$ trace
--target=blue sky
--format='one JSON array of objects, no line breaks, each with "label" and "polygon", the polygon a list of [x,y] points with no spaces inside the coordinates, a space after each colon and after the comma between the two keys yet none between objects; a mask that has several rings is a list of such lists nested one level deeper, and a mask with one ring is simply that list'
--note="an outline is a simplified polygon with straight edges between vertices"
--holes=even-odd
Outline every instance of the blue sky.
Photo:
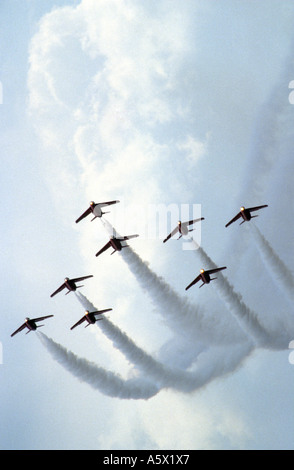
[{"label": "blue sky", "polygon": [[41,331],[81,358],[85,358],[127,380],[135,376],[146,381],[146,371],[138,371],[97,327],[69,329],[85,312],[74,294],[49,297],[65,278],[93,274],[81,292],[98,308],[114,308],[107,317],[143,350],[167,366],[194,373],[206,350],[211,356],[206,368],[233,363],[246,338],[236,318],[223,302],[214,284],[184,291],[201,267],[199,253],[184,249],[181,242],[141,237],[130,242],[135,252],[184,300],[188,299],[201,314],[201,325],[195,320],[187,327],[184,307],[175,321],[169,311],[163,312],[160,301],[144,289],[121,254],[93,256],[108,240],[101,221],[73,223],[91,201],[121,200],[105,218],[118,229],[132,234],[141,215],[158,204],[202,205],[201,244],[214,263],[227,266],[226,275],[247,306],[256,313],[259,322],[277,338],[294,339],[293,309],[281,282],[270,275],[270,259],[262,259],[249,226],[223,226],[243,206],[270,204],[254,222],[291,272],[293,260],[291,233],[293,216],[292,191],[293,106],[288,99],[288,84],[294,77],[292,52],[294,11],[291,1],[188,1],[179,9],[178,1],[84,1],[68,2],[7,1],[1,2],[1,76],[3,102],[0,106],[2,153],[2,256],[2,319],[0,331],[4,362],[0,366],[1,449],[293,449],[294,417],[292,401],[293,375],[287,341],[283,348],[258,347],[231,372],[192,392],[177,391],[177,387],[165,388],[148,400],[124,400],[107,396],[72,375],[54,360],[35,334],[9,336],[27,317],[55,314]]}]

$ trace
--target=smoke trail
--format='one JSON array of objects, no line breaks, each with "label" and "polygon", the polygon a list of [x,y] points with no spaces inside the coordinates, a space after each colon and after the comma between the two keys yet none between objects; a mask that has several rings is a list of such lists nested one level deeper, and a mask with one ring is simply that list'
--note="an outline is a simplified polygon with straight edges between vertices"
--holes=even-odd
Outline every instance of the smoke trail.
[{"label": "smoke trail", "polygon": [[[122,257],[137,280],[142,288],[149,296],[155,307],[160,310],[161,314],[166,320],[170,320],[168,326],[176,330],[179,335],[184,330],[186,334],[189,331],[199,340],[210,343],[213,338],[215,342],[224,342],[224,338],[218,335],[218,329],[212,329],[208,319],[204,314],[204,308],[200,311],[198,307],[187,302],[188,301],[177,294],[170,285],[166,283],[164,279],[153,272],[145,262],[133,251],[131,247],[121,250]],[[104,217],[100,219],[109,236],[120,236],[115,229]],[[214,332],[216,337],[213,337]]]},{"label": "smoke trail", "polygon": [[[190,375],[179,369],[172,370],[168,367],[157,361],[134,343],[131,339],[108,319],[104,317],[102,322],[96,325],[112,342],[115,348],[116,348],[122,352],[128,360],[138,367],[146,374],[158,383],[162,387],[173,387],[183,391],[189,391],[193,385]],[[87,310],[92,311],[98,310],[82,293],[77,293],[76,296],[80,302]]]},{"label": "smoke trail", "polygon": [[[233,287],[221,272],[217,272],[217,280],[214,284],[219,296],[220,296],[227,306],[229,310],[235,317],[246,334],[253,339],[257,346],[261,346],[273,349],[284,349],[286,345],[283,335],[270,334],[260,323],[255,312],[253,311],[244,303],[240,294],[235,292]],[[205,269],[212,269],[217,267],[201,246],[196,250],[196,254],[200,256],[202,262],[207,268]]]},{"label": "smoke trail", "polygon": [[[257,247],[265,264],[269,269],[269,273],[275,283],[277,283],[279,287],[287,296],[292,303],[294,300],[294,277],[292,273],[289,269],[277,254],[266,238],[262,234],[256,225],[252,223],[250,226]],[[293,318],[292,323],[293,325]]]},{"label": "smoke trail", "polygon": [[286,292],[289,297],[291,301],[294,301],[294,278],[292,273],[285,264],[279,257],[274,250],[266,238],[262,234],[256,225],[255,226],[252,222],[250,226],[255,241],[263,260],[268,267],[271,275],[274,281],[278,281],[280,287]]},{"label": "smoke trail", "polygon": [[38,337],[55,360],[78,379],[87,383],[95,389],[97,389],[104,394],[112,397],[116,397],[122,399],[148,399],[158,393],[160,389],[149,381],[141,378],[134,378],[125,380],[118,375],[106,370],[87,360],[79,357],[51,339],[41,332],[37,332]]},{"label": "smoke trail", "polygon": [[[257,118],[257,122],[253,139],[253,147],[251,151],[252,156],[250,166],[248,172],[250,177],[247,181],[247,186],[244,192],[252,195],[252,200],[258,201],[261,197],[268,185],[270,172],[282,153],[278,151],[288,135],[293,136],[292,130],[293,126],[293,115],[288,99],[289,91],[288,87],[289,77],[293,77],[293,58],[292,51],[294,43],[293,37],[290,44],[289,53],[281,69],[281,73],[273,87],[266,101],[262,107]],[[288,151],[286,156],[288,158]]]},{"label": "smoke trail", "polygon": [[199,308],[192,304],[186,299],[177,294],[163,278],[154,273],[142,259],[129,247],[121,251],[122,257],[141,286],[150,297],[156,307],[159,307],[164,318],[172,321],[173,325],[177,328],[179,333],[184,331],[195,338],[203,342],[220,344],[237,343],[244,341],[247,338],[242,334],[242,330],[237,330],[229,325],[224,333],[222,318],[218,315],[210,316],[201,312]]},{"label": "smoke trail", "polygon": [[[155,395],[160,391],[161,387],[152,383],[148,380],[139,377],[126,380],[122,379],[119,375],[106,370],[87,360],[76,355],[41,332],[37,332],[37,336],[55,360],[73,375],[81,381],[85,382],[105,395],[122,399],[143,399],[147,400]],[[249,354],[252,349],[252,345],[247,344],[230,349],[221,347],[209,351],[202,355],[199,360],[195,371],[188,373],[181,371],[170,371],[170,376],[166,375],[166,371],[162,370],[165,376],[161,378],[157,376],[158,382],[165,383],[164,387],[174,388],[183,392],[191,392],[206,385],[216,378],[227,374],[235,370]]]},{"label": "smoke trail", "polygon": [[[247,176],[244,181],[244,185],[241,191],[238,199],[242,205],[247,203],[253,205],[262,200],[269,184],[270,176],[277,161],[282,159],[287,162],[289,154],[289,148],[293,148],[293,113],[288,99],[289,91],[288,85],[289,79],[293,77],[294,73],[292,51],[294,43],[294,38],[292,38],[289,50],[290,51],[281,70],[281,73],[260,110],[257,117],[252,138],[252,147],[248,158],[249,164],[246,172]],[[244,255],[248,246],[248,240],[245,235],[244,230],[242,230],[234,241],[230,240],[228,255],[230,262],[231,269],[236,270],[241,259]],[[239,253],[237,265],[235,257],[231,253]],[[287,142],[287,149],[283,148],[284,142]]]},{"label": "smoke trail", "polygon": [[[218,353],[216,355],[214,350],[204,354],[200,355],[200,359],[196,363],[196,369],[194,372],[186,371],[176,368],[171,368],[159,362],[140,348],[123,332],[106,318],[97,325],[112,342],[114,346],[122,352],[128,360],[138,367],[146,376],[155,381],[160,388],[172,388],[184,392],[190,392],[204,385],[218,377],[236,368],[244,357],[251,351],[251,347],[247,344],[236,348],[230,361],[224,360],[230,356],[227,349],[217,349]],[[83,306],[90,311],[96,310],[95,306],[82,294],[78,293],[76,296]]]}]

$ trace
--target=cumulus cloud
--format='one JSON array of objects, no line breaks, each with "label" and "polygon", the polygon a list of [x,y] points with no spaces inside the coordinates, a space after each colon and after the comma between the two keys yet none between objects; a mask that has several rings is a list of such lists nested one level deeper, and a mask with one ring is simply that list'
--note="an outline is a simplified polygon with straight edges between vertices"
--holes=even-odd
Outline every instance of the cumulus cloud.
[{"label": "cumulus cloud", "polygon": [[[73,192],[67,173],[75,183],[75,169],[80,168],[80,176],[88,193],[107,181],[107,191],[126,192],[125,180],[132,177],[134,189],[128,188],[129,198],[137,196],[139,184],[143,199],[146,203],[155,193],[162,197],[161,185],[165,178],[164,168],[169,168],[171,155],[168,147],[171,137],[169,128],[181,123],[183,116],[174,104],[173,97],[180,80],[179,68],[189,47],[189,28],[185,31],[179,24],[175,5],[167,11],[161,11],[159,18],[138,3],[122,4],[116,1],[95,3],[88,0],[84,0],[75,8],[66,7],[54,10],[42,18],[39,29],[31,43],[29,76],[30,104],[37,130],[48,148],[52,148],[62,154],[63,166],[67,161],[66,172],[60,167],[60,173],[66,181],[66,185]],[[205,144],[181,132],[179,136],[179,145],[174,146],[180,157],[194,162],[204,151]],[[189,25],[189,9],[184,7],[181,15],[185,24]],[[52,167],[52,154],[51,154],[46,163]]]},{"label": "cumulus cloud", "polygon": [[[30,113],[37,133],[44,145],[44,151],[40,155],[41,164],[48,176],[48,183],[58,211],[63,214],[66,205],[70,220],[76,220],[77,210],[90,200],[123,199],[127,205],[134,201],[144,207],[159,200],[165,202],[191,200],[197,193],[195,173],[189,171],[204,161],[209,149],[211,135],[209,128],[200,139],[201,132],[194,132],[188,121],[195,111],[194,102],[187,99],[186,92],[191,98],[193,83],[187,91],[184,65],[191,63],[191,12],[195,15],[195,2],[185,2],[179,14],[176,2],[170,2],[169,10],[155,2],[148,6],[136,1],[127,3],[116,0],[82,0],[78,6],[55,9],[41,19],[38,30],[31,43],[28,83],[30,96]],[[226,310],[209,297],[202,310],[182,301],[169,285],[142,263],[142,259],[131,251],[123,255],[123,259],[144,286],[143,275],[148,274],[154,297],[158,296],[153,306],[164,316],[164,309],[169,308],[167,317],[177,316],[180,306],[184,308],[183,315],[176,320],[180,331],[182,318],[196,312],[199,319],[190,330],[190,337],[197,333],[199,340],[203,331],[209,347],[218,339],[220,344],[237,341],[236,350],[223,348],[217,362],[212,361],[219,351],[213,347],[202,355],[202,384],[206,383],[216,367],[216,376],[235,370],[251,352],[251,342]],[[94,258],[94,249],[106,242],[94,224],[84,223],[75,228],[80,236],[82,253],[88,266],[94,267],[98,289],[92,294],[103,296],[109,287],[113,289],[109,296],[127,311],[132,305],[131,299],[125,295],[130,292],[133,279],[124,269],[119,256],[103,259],[103,264]],[[72,370],[72,363],[78,363],[82,378],[90,370],[98,376],[98,369],[73,355],[62,347],[42,338],[48,345],[60,353],[60,361]],[[199,430],[188,408],[173,395],[170,403],[179,410],[177,420],[187,417],[188,427],[199,436]],[[169,434],[170,442],[149,422],[147,427],[159,446],[176,448],[176,437]],[[130,384],[99,369],[99,376],[108,375],[115,387],[106,391],[113,396],[120,396],[116,388],[117,383],[125,389],[124,397],[131,396]],[[232,415],[226,414],[218,429],[232,439],[231,427]],[[166,255],[178,278],[186,268],[170,255]],[[186,363],[176,358],[178,351],[166,346],[163,333],[163,350],[169,353],[169,362]],[[193,348],[188,341],[186,362],[191,364],[201,349]],[[212,430],[203,416],[207,429],[202,447],[209,447]],[[247,432],[240,419],[237,429],[237,439],[243,439]],[[145,312],[146,306],[140,291],[135,300]],[[156,323],[152,325],[154,336],[167,325]],[[174,295],[173,305],[167,303],[164,296],[170,290]],[[153,394],[158,390],[148,383],[145,397]],[[194,446],[188,430],[184,440],[187,446]],[[148,251],[147,245],[140,245],[142,256]],[[151,251],[155,262],[158,251],[153,247]],[[194,185],[187,186],[187,177]],[[136,382],[139,389],[142,384],[140,380]]]}]

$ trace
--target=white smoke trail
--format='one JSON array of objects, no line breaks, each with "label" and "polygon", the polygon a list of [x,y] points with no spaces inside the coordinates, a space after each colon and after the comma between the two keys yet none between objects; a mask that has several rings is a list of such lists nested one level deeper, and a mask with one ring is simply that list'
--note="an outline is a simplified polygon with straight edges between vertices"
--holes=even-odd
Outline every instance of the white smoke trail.
[{"label": "white smoke trail", "polygon": [[[151,368],[144,366],[144,372],[148,374],[148,379],[140,377],[125,380],[117,374],[106,370],[91,362],[86,359],[79,357],[41,332],[37,332],[37,336],[55,360],[74,376],[105,395],[122,399],[149,399],[158,393],[162,387],[150,382],[149,371],[154,375],[154,363]],[[184,371],[170,371],[168,375],[163,365],[161,372],[165,375],[160,378],[160,366],[155,374],[158,382],[164,383],[164,388],[172,388],[187,393],[203,387],[218,377],[225,375],[233,371],[240,366],[242,362],[250,353],[253,347],[249,344],[238,347],[227,348],[219,347],[209,351],[202,355],[199,360],[195,371],[188,373]],[[135,361],[143,365],[142,359]]]},{"label": "white smoke trail", "polygon": [[185,298],[176,293],[165,281],[150,269],[146,262],[144,262],[138,254],[133,251],[131,247],[122,250],[122,258],[127,264],[130,270],[134,275],[142,288],[150,297],[156,307],[159,308],[163,317],[171,322],[178,330],[178,332],[185,332],[194,338],[209,344],[213,343],[218,344],[239,343],[247,339],[241,331],[229,326],[224,332],[222,318],[218,315],[208,315],[201,306],[201,310]]},{"label": "white smoke trail", "polygon": [[[238,321],[241,327],[248,336],[255,342],[257,346],[261,346],[272,349],[284,349],[286,346],[284,335],[279,335],[273,334],[267,331],[266,328],[261,325],[258,319],[257,314],[253,311],[243,302],[241,294],[235,292],[233,287],[222,273],[223,272],[217,272],[217,280],[213,283],[219,295],[225,303],[230,311]],[[206,269],[212,269],[217,267],[215,264],[207,254],[202,247],[199,247],[196,253],[200,257],[203,264],[205,265]]]},{"label": "white smoke trail", "polygon": [[[242,359],[248,355],[251,350],[251,345],[248,344],[232,348],[234,354],[228,353],[229,349],[216,348],[202,354],[196,362],[196,371],[187,371],[176,368],[171,368],[159,362],[140,348],[123,332],[106,318],[101,322],[97,325],[112,342],[114,346],[124,354],[126,358],[136,366],[144,373],[146,377],[155,381],[160,388],[172,388],[187,393],[205,385],[219,376],[227,373],[233,370],[241,363]],[[83,294],[79,293],[76,295],[81,304],[89,311],[95,311],[96,308]]]},{"label": "white smoke trail", "polygon": [[[249,205],[255,205],[261,203],[268,188],[270,183],[270,177],[277,163],[281,166],[281,162],[287,162],[294,143],[293,138],[293,113],[288,99],[289,91],[288,85],[290,79],[294,77],[294,72],[292,51],[294,43],[294,38],[292,38],[289,50],[290,51],[281,69],[281,72],[273,86],[266,100],[259,110],[254,128],[254,133],[252,137],[252,146],[248,160],[249,164],[247,169],[243,187],[238,198],[240,205],[246,205],[246,200]],[[244,255],[248,246],[248,239],[244,230],[238,232],[238,236],[229,242],[227,258],[230,259],[230,263],[231,269],[235,272],[238,268],[241,259]],[[239,253],[237,262],[234,253]],[[285,148],[285,141],[287,145]]]},{"label": "white smoke trail", "polygon": [[[290,302],[294,302],[294,276],[290,270],[277,254],[269,242],[260,231],[255,224],[251,223],[250,226],[256,245],[261,255],[261,257],[265,264],[268,268],[269,274],[273,280],[286,295],[290,301]],[[293,328],[293,318],[289,318]]]},{"label": "white smoke trail", "polygon": [[125,380],[117,374],[110,372],[83,358],[78,357],[73,353],[51,339],[41,332],[37,332],[38,337],[54,359],[73,375],[80,380],[89,384],[90,386],[106,395],[123,399],[148,399],[158,393],[160,389],[149,381],[140,377]]},{"label": "white smoke trail", "polygon": [[[228,325],[224,333],[222,318],[218,315],[208,315],[203,306],[201,308],[191,303],[185,298],[179,295],[166,281],[151,270],[147,262],[143,261],[139,255],[130,247],[124,248],[120,253],[143,290],[148,294],[155,307],[159,309],[163,318],[169,321],[168,326],[176,330],[178,334],[183,334],[208,344],[214,343],[217,344],[239,343],[247,340],[241,329],[235,329],[235,325]],[[109,236],[120,236],[115,229],[104,217],[100,219]]]},{"label": "white smoke trail", "polygon": [[292,273],[289,269],[277,254],[269,242],[260,231],[257,226],[253,223],[251,223],[250,226],[253,236],[262,258],[264,262],[268,268],[273,280],[278,282],[283,291],[287,293],[291,301],[294,301],[294,277]]},{"label": "white smoke trail", "polygon": [[[157,361],[134,343],[132,339],[109,320],[108,318],[104,317],[102,322],[97,323],[97,327],[111,340],[115,348],[124,354],[127,359],[142,370],[147,377],[151,378],[162,387],[173,387],[188,392],[192,385],[190,375],[179,369],[172,370],[168,367]],[[87,310],[92,311],[98,310],[82,293],[77,293],[76,296],[79,301]]]}]

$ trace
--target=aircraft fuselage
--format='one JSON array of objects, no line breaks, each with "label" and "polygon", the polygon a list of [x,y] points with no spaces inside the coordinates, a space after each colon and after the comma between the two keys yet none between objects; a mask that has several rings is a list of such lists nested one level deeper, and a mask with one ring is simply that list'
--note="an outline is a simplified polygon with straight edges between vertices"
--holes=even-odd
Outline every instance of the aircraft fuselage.
[{"label": "aircraft fuselage", "polygon": [[115,238],[110,238],[110,242],[112,247],[113,247],[114,250],[121,251],[122,249],[122,245],[120,241],[121,240],[119,240]]},{"label": "aircraft fuselage", "polygon": [[36,323],[32,320],[28,318],[25,320],[26,326],[30,331],[34,331],[38,328],[37,327]]},{"label": "aircraft fuselage", "polygon": [[69,291],[75,291],[77,288],[76,283],[71,280],[67,278],[65,280],[65,285]]},{"label": "aircraft fuselage", "polygon": [[204,271],[205,272],[201,272],[201,280],[206,284],[210,283],[211,279],[209,274],[208,273]]},{"label": "aircraft fuselage", "polygon": [[89,324],[94,324],[96,321],[95,315],[93,313],[89,312],[85,314],[86,319]]},{"label": "aircraft fuselage", "polygon": [[189,230],[186,224],[182,224],[179,220],[178,225],[179,233],[182,235],[188,235]]},{"label": "aircraft fuselage", "polygon": [[91,210],[95,217],[100,217],[98,218],[102,217],[103,213],[99,204],[92,204],[90,205],[91,209]]},{"label": "aircraft fuselage", "polygon": [[244,221],[250,221],[252,217],[250,211],[247,209],[243,209],[242,211],[242,208],[240,212],[242,217]]}]

